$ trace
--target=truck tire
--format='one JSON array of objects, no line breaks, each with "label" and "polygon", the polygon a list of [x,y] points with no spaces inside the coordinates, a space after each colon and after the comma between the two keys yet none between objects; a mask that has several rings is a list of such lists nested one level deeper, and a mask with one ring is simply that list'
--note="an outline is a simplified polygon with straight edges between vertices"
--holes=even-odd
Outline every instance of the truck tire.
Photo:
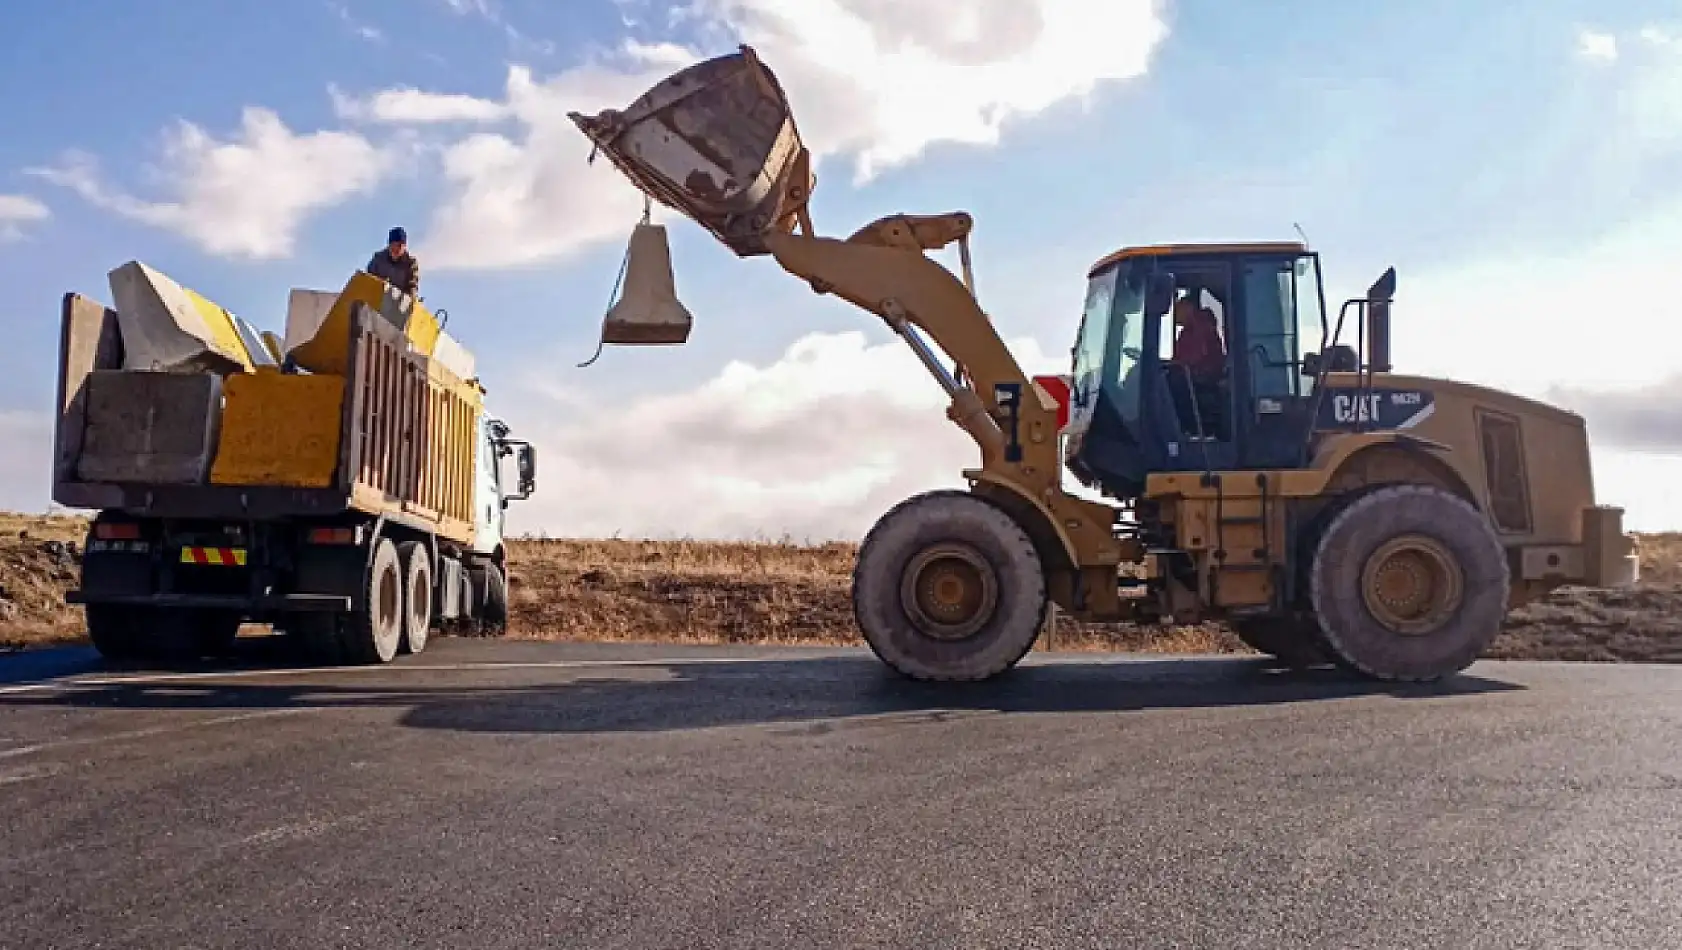
[{"label": "truck tire", "polygon": [[509,616],[509,605],[507,579],[505,573],[499,565],[493,562],[486,565],[484,572],[484,591],[481,606],[481,628],[492,635],[501,635],[506,632]]},{"label": "truck tire", "polygon": [[1405,484],[1385,486],[1356,498],[1333,518],[1318,542],[1310,572],[1310,596],[1328,652],[1339,665],[1379,680],[1424,682],[1441,678],[1469,667],[1499,635],[1507,610],[1510,580],[1506,554],[1486,517],[1462,498],[1431,485]]},{"label": "truck tire", "polygon": [[416,654],[425,651],[434,612],[433,593],[433,574],[430,551],[427,545],[412,540],[396,545],[403,578],[403,612],[402,635],[398,650],[403,653]]},{"label": "truck tire", "polygon": [[152,619],[153,612],[144,608],[104,603],[85,604],[85,619],[90,640],[98,653],[105,659],[120,662],[129,662],[154,658],[155,651],[149,649],[145,638],[147,634],[147,622]]},{"label": "truck tire", "polygon": [[354,664],[389,663],[396,657],[403,637],[404,618],[403,571],[396,547],[388,537],[379,537],[373,543],[364,577],[365,588],[362,607],[338,619],[339,645],[344,661]]},{"label": "truck tire", "polygon": [[193,609],[184,611],[180,622],[185,627],[186,645],[196,658],[205,657],[220,658],[228,656],[232,651],[245,618],[237,611],[210,609]]},{"label": "truck tire", "polygon": [[887,512],[863,539],[854,569],[852,598],[855,621],[874,654],[896,672],[916,680],[975,681],[997,676],[1022,660],[1044,628],[1050,603],[1041,561],[1028,535],[1005,510],[966,491],[939,490],[912,497]]},{"label": "truck tire", "polygon": [[1249,647],[1289,668],[1306,669],[1329,664],[1333,661],[1324,647],[1320,633],[1312,618],[1300,619],[1292,617],[1254,617],[1233,619],[1229,624],[1237,637]]}]

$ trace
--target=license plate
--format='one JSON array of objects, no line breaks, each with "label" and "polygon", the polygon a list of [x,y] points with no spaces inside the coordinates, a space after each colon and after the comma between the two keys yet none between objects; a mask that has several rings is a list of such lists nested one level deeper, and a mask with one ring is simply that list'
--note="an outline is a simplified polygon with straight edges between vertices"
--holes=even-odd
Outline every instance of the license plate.
[{"label": "license plate", "polygon": [[111,540],[93,539],[88,542],[86,549],[88,553],[131,553],[144,554],[150,552],[150,544],[145,541]]}]

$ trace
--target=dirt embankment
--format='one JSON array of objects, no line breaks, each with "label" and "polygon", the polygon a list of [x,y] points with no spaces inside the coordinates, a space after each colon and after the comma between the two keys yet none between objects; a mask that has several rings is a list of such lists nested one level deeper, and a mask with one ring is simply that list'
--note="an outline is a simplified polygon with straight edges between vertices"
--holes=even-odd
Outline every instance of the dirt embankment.
[{"label": "dirt embankment", "polygon": [[[684,541],[522,540],[510,543],[512,636],[532,639],[798,643],[858,642],[848,598],[855,547],[847,543],[812,546]],[[1682,534],[1643,536],[1643,584],[1628,591],[1565,590],[1516,612],[1489,655],[1504,658],[1646,661],[1682,661]],[[82,638],[80,609],[63,606],[62,595],[76,580],[74,552],[85,530],[79,520],[0,516],[0,646],[78,641]],[[1055,648],[1190,653],[1245,652],[1246,648],[1220,624],[1172,628],[1080,624],[1062,617],[1052,644]]]}]

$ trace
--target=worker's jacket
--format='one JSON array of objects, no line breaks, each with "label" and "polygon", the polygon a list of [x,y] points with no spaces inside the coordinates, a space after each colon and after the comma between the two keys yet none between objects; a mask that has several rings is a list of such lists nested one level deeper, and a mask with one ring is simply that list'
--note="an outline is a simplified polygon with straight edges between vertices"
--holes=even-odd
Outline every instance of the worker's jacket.
[{"label": "worker's jacket", "polygon": [[1186,364],[1195,380],[1215,382],[1224,373],[1225,363],[1224,344],[1220,337],[1213,315],[1205,311],[1201,311],[1181,329],[1173,347],[1173,361]]},{"label": "worker's jacket", "polygon": [[413,297],[418,296],[419,265],[416,259],[411,253],[405,252],[401,258],[396,259],[392,258],[388,249],[381,249],[374,254],[365,270],[370,274],[384,280]]}]

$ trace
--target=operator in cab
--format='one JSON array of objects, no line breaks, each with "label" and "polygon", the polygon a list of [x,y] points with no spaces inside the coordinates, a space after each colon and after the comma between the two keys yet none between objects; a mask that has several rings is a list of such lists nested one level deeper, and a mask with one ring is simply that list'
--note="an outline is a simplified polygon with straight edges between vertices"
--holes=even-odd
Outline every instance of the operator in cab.
[{"label": "operator in cab", "polygon": [[1172,360],[1188,367],[1194,383],[1209,385],[1218,382],[1224,372],[1226,355],[1215,317],[1211,308],[1200,306],[1196,297],[1189,294],[1175,301],[1173,313],[1176,335],[1174,342]]},{"label": "operator in cab", "polygon": [[1187,434],[1213,436],[1225,430],[1220,415],[1219,387],[1225,372],[1226,354],[1217,321],[1211,309],[1200,304],[1201,291],[1193,290],[1175,301],[1173,308],[1174,338],[1171,361],[1189,371],[1189,387],[1185,375],[1176,371],[1170,374],[1169,386]]},{"label": "operator in cab", "polygon": [[419,266],[417,260],[408,250],[405,228],[395,227],[389,231],[387,247],[374,253],[365,269],[367,273],[382,279],[406,293],[411,297],[418,299]]}]

